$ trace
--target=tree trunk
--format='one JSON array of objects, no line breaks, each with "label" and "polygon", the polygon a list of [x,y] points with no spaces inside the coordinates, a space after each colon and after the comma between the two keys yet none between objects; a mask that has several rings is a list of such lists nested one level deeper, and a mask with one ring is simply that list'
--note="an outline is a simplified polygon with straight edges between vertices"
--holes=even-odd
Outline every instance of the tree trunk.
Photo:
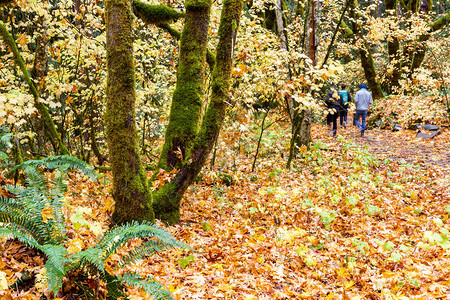
[{"label": "tree trunk", "polygon": [[355,4],[352,0],[350,13],[352,28],[348,27],[348,25],[343,22],[341,23],[343,28],[345,32],[345,37],[352,39],[356,39],[356,36],[363,41],[363,47],[358,50],[361,60],[361,64],[369,87],[372,93],[373,98],[376,99],[383,97],[383,93],[379,82],[377,81],[375,68],[372,55],[370,51],[370,47],[365,40],[362,35],[360,26],[355,22],[356,18],[355,8]]},{"label": "tree trunk", "polygon": [[231,103],[231,99],[229,94],[234,42],[237,31],[243,4],[243,0],[225,0],[223,4],[218,34],[219,34],[219,41],[217,47],[216,63],[212,75],[212,90],[211,99],[209,104],[198,135],[195,139],[190,150],[181,167],[173,180],[164,186],[154,194],[154,208],[156,217],[170,224],[178,222],[180,215],[180,204],[183,194],[201,170],[209,155],[219,134],[226,112],[227,103]]},{"label": "tree trunk", "polygon": [[[400,46],[398,38],[395,33],[394,35],[389,35],[387,45],[388,43],[388,50],[389,62],[392,68],[392,74],[389,74],[390,79],[389,88],[389,93],[395,93],[399,86],[399,82],[401,74],[401,63]],[[387,10],[391,14],[395,15],[397,19],[397,0],[385,0],[384,2]]]},{"label": "tree trunk", "polygon": [[450,12],[447,12],[447,14],[441,17],[432,23],[428,32],[420,36],[414,51],[414,55],[411,64],[409,77],[411,78],[415,71],[417,69],[420,67],[425,57],[426,51],[426,43],[430,37],[432,33],[442,28],[450,23]]},{"label": "tree trunk", "polygon": [[185,22],[180,41],[179,66],[177,76],[177,84],[173,96],[169,118],[169,123],[165,135],[165,143],[162,150],[158,167],[167,169],[179,168],[184,157],[188,155],[187,151],[191,147],[195,137],[198,133],[204,105],[204,79],[208,37],[208,30],[210,15],[211,2],[207,0],[187,0]]},{"label": "tree trunk", "polygon": [[[317,34],[320,22],[320,18],[322,9],[322,0],[311,0],[308,33],[306,40],[306,49],[308,56],[312,62],[312,66],[315,67],[317,63],[317,47],[319,42],[319,38]],[[312,119],[312,111],[308,109],[304,109],[300,111],[297,109],[294,126],[299,126],[298,132],[295,138],[295,144],[299,147],[304,145],[308,147],[312,140],[310,132],[311,125]]]},{"label": "tree trunk", "polygon": [[147,185],[147,179],[139,156],[135,109],[136,100],[135,93],[135,71],[134,67],[132,25],[133,17],[131,10],[131,0],[105,0],[105,20],[107,39],[107,83],[106,94],[107,100],[105,116],[106,134],[110,161],[113,177],[113,184],[112,195],[115,201],[115,210],[113,214],[113,219],[117,224],[131,221],[154,220],[150,190]]}]

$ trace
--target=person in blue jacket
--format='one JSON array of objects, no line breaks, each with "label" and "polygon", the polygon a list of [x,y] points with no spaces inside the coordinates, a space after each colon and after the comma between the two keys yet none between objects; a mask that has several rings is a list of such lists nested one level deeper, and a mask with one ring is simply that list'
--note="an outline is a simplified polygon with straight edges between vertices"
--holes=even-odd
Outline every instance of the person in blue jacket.
[{"label": "person in blue jacket", "polygon": [[340,113],[340,112],[343,108],[343,103],[342,96],[338,93],[336,85],[332,85],[331,90],[328,94],[325,101],[329,110],[329,112],[327,116],[327,123],[329,126],[332,122],[332,131],[333,137],[336,137],[337,133],[337,119]]},{"label": "person in blue jacket", "polygon": [[[355,98],[354,103],[355,101],[356,110],[355,119],[355,123],[358,128],[361,129],[361,136],[365,136],[364,135],[366,128],[366,122],[367,112],[371,103],[372,103],[372,96],[370,92],[368,92],[367,87],[364,83],[360,85],[360,90],[356,92]],[[362,119],[362,123],[358,123],[360,118]]]},{"label": "person in blue jacket", "polygon": [[342,108],[340,112],[340,126],[342,126],[346,129],[349,104],[351,101],[351,97],[350,93],[346,90],[346,85],[342,83],[340,92],[338,93],[341,95],[343,102]]}]

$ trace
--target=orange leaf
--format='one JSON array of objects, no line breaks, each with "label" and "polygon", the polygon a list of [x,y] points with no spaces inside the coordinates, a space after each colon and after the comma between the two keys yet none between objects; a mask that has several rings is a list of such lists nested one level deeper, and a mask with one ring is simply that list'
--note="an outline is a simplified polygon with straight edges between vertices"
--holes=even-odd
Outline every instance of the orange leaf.
[{"label": "orange leaf", "polygon": [[48,221],[48,219],[53,219],[53,210],[49,207],[48,206],[44,208],[41,213],[43,220],[44,223],[47,223]]},{"label": "orange leaf", "polygon": [[19,37],[18,38],[16,42],[23,47],[24,46],[26,45],[28,41],[27,39],[27,35],[25,34],[18,34]]}]

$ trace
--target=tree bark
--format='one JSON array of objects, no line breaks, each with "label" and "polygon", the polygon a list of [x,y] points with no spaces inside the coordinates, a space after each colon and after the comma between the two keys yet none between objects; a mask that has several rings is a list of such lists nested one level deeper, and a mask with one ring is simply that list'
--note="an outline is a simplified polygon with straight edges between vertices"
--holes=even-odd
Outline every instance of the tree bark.
[{"label": "tree bark", "polygon": [[376,72],[374,64],[372,55],[369,46],[363,37],[361,32],[361,28],[355,23],[356,17],[355,8],[354,6],[355,4],[352,0],[351,5],[350,15],[352,22],[352,29],[343,21],[341,24],[344,30],[345,34],[344,36],[351,39],[356,40],[357,37],[363,41],[363,47],[357,49],[361,59],[361,64],[369,87],[372,93],[373,98],[376,99],[383,97],[383,92],[380,84],[376,78]]},{"label": "tree bark", "polygon": [[158,167],[168,170],[181,167],[181,163],[184,157],[189,155],[188,150],[191,146],[199,130],[204,104],[204,85],[205,63],[206,59],[211,2],[208,0],[186,0],[186,9],[185,22],[180,41],[179,66],[177,76],[177,84],[173,96],[169,118],[169,123],[165,135],[165,142],[160,157]]},{"label": "tree bark", "polygon": [[[401,73],[401,63],[400,46],[398,38],[395,34],[388,36],[388,50],[389,62],[392,67],[392,74],[390,74],[389,94],[395,92],[399,86],[399,82]],[[398,0],[385,0],[385,6],[387,11],[395,16],[397,20],[397,10]]]},{"label": "tree bark", "polygon": [[109,156],[113,177],[113,184],[112,195],[115,201],[115,210],[113,214],[113,220],[117,223],[123,223],[131,221],[154,220],[150,190],[147,185],[147,179],[139,155],[135,111],[136,107],[135,84],[135,74],[133,52],[133,43],[132,28],[133,16],[131,10],[131,0],[105,0],[105,20],[107,39],[107,83],[106,94],[107,100],[105,117],[107,143],[109,152]]},{"label": "tree bark", "polygon": [[217,46],[216,63],[212,75],[212,90],[211,99],[209,104],[198,135],[195,139],[181,167],[173,180],[164,186],[154,194],[154,208],[156,217],[170,224],[178,222],[180,215],[180,204],[183,194],[201,170],[209,155],[219,134],[226,112],[227,103],[231,103],[231,98],[229,94],[234,42],[238,27],[243,4],[243,0],[225,0],[223,4],[218,34],[219,34],[219,41]]}]

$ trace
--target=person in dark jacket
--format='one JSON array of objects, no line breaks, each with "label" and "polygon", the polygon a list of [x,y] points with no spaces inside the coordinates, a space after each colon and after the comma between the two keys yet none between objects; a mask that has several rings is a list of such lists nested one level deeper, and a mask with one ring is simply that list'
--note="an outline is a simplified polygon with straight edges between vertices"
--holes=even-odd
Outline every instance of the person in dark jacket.
[{"label": "person in dark jacket", "polygon": [[328,94],[326,100],[327,107],[329,110],[329,112],[327,116],[327,123],[329,126],[332,122],[332,131],[333,137],[336,137],[337,133],[337,119],[340,113],[340,112],[343,108],[343,101],[342,96],[338,93],[337,88],[335,85],[331,85],[331,90]]}]

